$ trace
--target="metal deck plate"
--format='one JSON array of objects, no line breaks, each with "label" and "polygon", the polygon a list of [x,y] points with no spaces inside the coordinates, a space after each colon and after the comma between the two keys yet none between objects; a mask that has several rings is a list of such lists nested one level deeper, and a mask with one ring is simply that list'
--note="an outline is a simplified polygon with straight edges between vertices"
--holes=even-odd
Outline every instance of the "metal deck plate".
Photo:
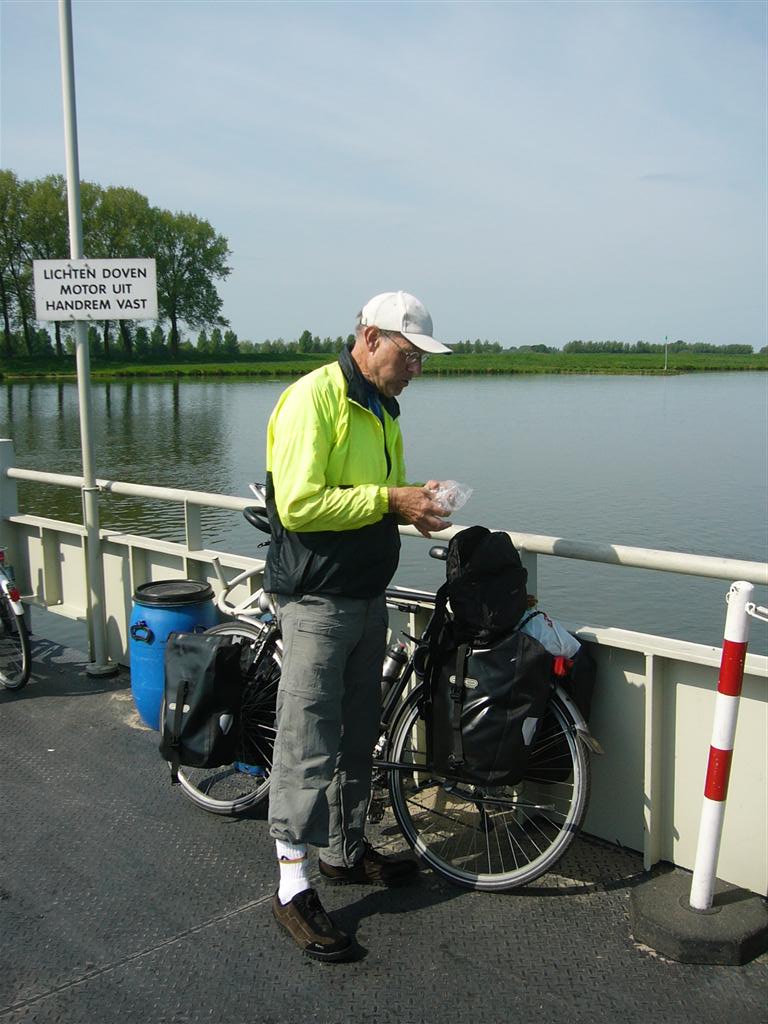
[{"label": "metal deck plate", "polygon": [[[270,903],[277,874],[264,814],[236,821],[195,809],[169,781],[168,771],[157,752],[158,735],[142,725],[133,707],[127,674],[95,681],[85,675],[82,655],[36,639],[32,682],[17,695],[0,690],[0,750],[2,801],[0,889],[0,1024],[51,1022],[70,1024],[284,1024],[363,1022],[382,1024],[485,1024],[523,1019],[543,1024],[595,1021],[641,1022],[766,1020],[768,956],[740,968],[676,964],[633,942],[628,923],[629,892],[644,876],[640,855],[583,837],[552,874],[513,894],[482,894],[455,889],[427,870],[416,885],[405,889],[319,888],[325,905],[342,927],[354,933],[361,951],[358,962],[327,966],[304,958],[272,921]],[[369,837],[379,846],[399,845],[400,837],[387,819]]]}]

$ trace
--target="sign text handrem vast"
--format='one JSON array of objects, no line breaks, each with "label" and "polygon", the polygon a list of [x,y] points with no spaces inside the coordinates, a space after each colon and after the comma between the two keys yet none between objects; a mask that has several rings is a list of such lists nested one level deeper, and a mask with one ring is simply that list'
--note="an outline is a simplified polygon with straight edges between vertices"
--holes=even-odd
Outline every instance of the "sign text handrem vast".
[{"label": "sign text handrem vast", "polygon": [[155,259],[71,259],[67,260],[34,260],[34,283],[37,319],[43,321],[108,320],[129,319],[134,320],[157,319],[158,313]]}]

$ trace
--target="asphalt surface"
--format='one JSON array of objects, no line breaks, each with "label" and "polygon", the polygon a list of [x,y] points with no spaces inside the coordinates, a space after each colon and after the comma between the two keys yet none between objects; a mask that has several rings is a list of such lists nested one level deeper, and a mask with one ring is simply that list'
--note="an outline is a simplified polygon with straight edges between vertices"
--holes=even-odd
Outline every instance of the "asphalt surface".
[{"label": "asphalt surface", "polygon": [[[85,674],[84,655],[36,638],[33,681],[17,695],[0,690],[0,1024],[135,1024],[284,1024],[360,1022],[423,1024],[508,1022],[680,1022],[768,1022],[768,956],[739,967],[674,963],[632,939],[628,912],[631,889],[646,879],[640,855],[585,837],[578,840],[554,873],[525,889],[506,894],[482,894],[456,889],[426,869],[415,886],[397,890],[318,886],[326,908],[358,941],[359,959],[343,965],[320,964],[305,958],[273,923],[270,904],[277,874],[263,813],[237,820],[205,814],[169,785],[168,771],[157,751],[157,734],[143,726],[134,711],[128,674],[94,680]],[[401,839],[387,819],[370,837],[376,845],[397,846]]]}]

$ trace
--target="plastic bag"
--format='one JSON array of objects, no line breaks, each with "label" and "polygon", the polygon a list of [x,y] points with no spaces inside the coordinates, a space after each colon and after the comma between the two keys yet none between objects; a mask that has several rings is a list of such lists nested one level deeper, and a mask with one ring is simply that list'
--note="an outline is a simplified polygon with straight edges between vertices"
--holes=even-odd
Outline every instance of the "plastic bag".
[{"label": "plastic bag", "polygon": [[446,513],[449,514],[463,507],[472,495],[473,489],[456,481],[450,480],[445,481],[440,481],[440,485],[434,492],[435,500],[442,505]]},{"label": "plastic bag", "polygon": [[524,615],[522,624],[517,627],[522,631],[538,640],[547,651],[556,656],[560,655],[567,658],[574,658],[581,646],[580,642],[559,622],[551,618],[545,612],[537,612],[526,621]]}]

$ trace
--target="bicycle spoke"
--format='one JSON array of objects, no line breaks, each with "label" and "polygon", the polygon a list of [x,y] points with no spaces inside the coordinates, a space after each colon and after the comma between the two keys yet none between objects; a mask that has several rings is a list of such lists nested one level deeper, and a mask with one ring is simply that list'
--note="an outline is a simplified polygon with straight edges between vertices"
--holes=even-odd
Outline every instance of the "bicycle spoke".
[{"label": "bicycle spoke", "polygon": [[0,685],[10,690],[20,689],[28,681],[31,665],[31,657],[29,636],[23,619],[17,616],[5,592],[0,592]]},{"label": "bicycle spoke", "polygon": [[[531,757],[526,777],[517,786],[481,787],[439,777],[427,768],[417,696],[412,697],[398,721],[386,757],[396,763],[414,763],[414,771],[391,770],[390,789],[394,813],[408,841],[432,867],[453,882],[473,888],[503,889],[525,884],[551,868],[568,847],[584,815],[589,781],[586,755],[563,706],[555,702]],[[419,785],[417,776],[429,774]]]},{"label": "bicycle spoke", "polygon": [[280,674],[279,648],[270,640],[275,634],[267,628],[248,623],[233,622],[211,627],[210,633],[245,643],[245,656],[241,663],[245,681],[239,720],[238,744],[235,763],[216,769],[196,769],[185,767],[179,770],[179,780],[185,795],[207,810],[221,814],[235,814],[244,812],[264,799],[268,794],[276,732],[275,715],[277,691]]}]

